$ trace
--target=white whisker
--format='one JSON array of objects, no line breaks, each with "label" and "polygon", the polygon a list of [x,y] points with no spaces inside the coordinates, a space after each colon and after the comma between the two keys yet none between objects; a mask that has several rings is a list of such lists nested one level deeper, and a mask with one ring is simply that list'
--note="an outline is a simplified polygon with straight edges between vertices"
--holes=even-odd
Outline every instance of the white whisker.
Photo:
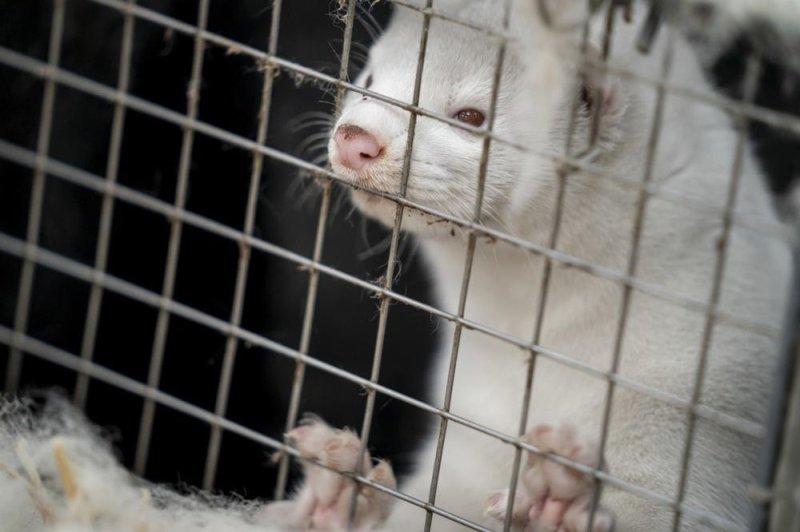
[{"label": "white whisker", "polygon": [[329,131],[323,131],[308,136],[296,146],[296,151],[300,153],[305,153],[311,148],[323,146],[327,146],[327,141],[330,136]]}]

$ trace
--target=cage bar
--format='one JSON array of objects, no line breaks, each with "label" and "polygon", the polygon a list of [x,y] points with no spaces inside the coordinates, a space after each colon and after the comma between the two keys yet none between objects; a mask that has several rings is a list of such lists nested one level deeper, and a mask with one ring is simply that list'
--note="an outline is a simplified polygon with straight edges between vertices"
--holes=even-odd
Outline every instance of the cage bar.
[{"label": "cage bar", "polygon": [[[556,250],[563,212],[563,206],[566,184],[570,171],[568,166],[559,166],[556,173],[558,179],[554,213],[547,248]],[[551,259],[545,258],[543,265],[532,343],[539,344],[541,335],[549,285],[553,265]],[[520,439],[526,434],[537,358],[539,353],[530,349],[518,433]],[[510,531],[512,524],[512,517],[516,492],[518,485],[522,453],[522,449],[516,448],[512,467],[508,498],[509,504],[504,519],[504,532]],[[578,116],[579,102],[576,95],[573,99],[564,149],[565,160],[572,158],[575,128]],[[580,45],[582,54],[585,58],[589,38],[591,18],[587,17],[582,23]],[[607,24],[605,35],[602,62],[608,60],[610,29]],[[590,150],[595,141],[595,123],[600,117],[594,112],[592,118],[590,145],[585,150]],[[544,1],[540,0],[538,6],[546,22],[549,18]],[[610,21],[615,13],[615,5],[611,4],[607,9],[607,16]],[[583,158],[581,153],[577,159]],[[586,68],[585,61],[582,66]]]},{"label": "cage bar", "polygon": [[[654,116],[649,135],[643,180],[646,184],[652,181],[656,153],[656,147],[661,134],[664,107],[666,100],[665,90],[657,88]],[[625,273],[632,277],[636,276],[641,238],[648,201],[648,196],[641,191],[637,198],[636,210],[631,239],[631,245]],[[630,307],[631,291],[630,286],[624,286],[617,329],[612,352],[611,374],[617,374],[621,360],[623,339],[625,335]],[[598,454],[604,456],[608,436],[613,396],[615,389],[614,380],[609,380],[604,403]],[[666,81],[671,71],[675,37],[674,28],[667,28],[666,48],[663,53],[660,74],[660,78]],[[589,523],[591,529],[598,507],[602,486],[595,482]]]},{"label": "cage bar", "polygon": [[[472,223],[479,225],[481,220],[491,140],[491,136],[484,136],[481,148],[481,155],[477,178],[476,195],[473,210]],[[471,231],[468,237],[456,316],[460,318],[464,317],[474,257],[477,235]],[[499,41],[497,57],[495,63],[490,101],[486,117],[486,130],[491,133],[494,124],[506,47],[506,40]],[[453,333],[449,358],[447,378],[442,409],[449,412],[451,403],[462,330],[462,323],[456,323]],[[435,503],[444,445],[447,431],[448,421],[446,417],[441,417],[439,427],[428,499],[430,505]],[[502,25],[505,30],[508,26],[511,8],[511,0],[506,0],[503,9]],[[432,525],[433,513],[427,512],[424,530],[428,532]]]},{"label": "cage bar", "polygon": [[[729,187],[726,200],[726,212],[732,212],[735,206],[741,178],[743,160],[747,143],[748,120],[741,116],[736,116],[737,140]],[[732,226],[729,213],[722,218],[722,231],[716,248],[717,254],[714,267],[714,275],[709,296],[710,305],[718,304],[722,288],[722,279],[727,257],[726,253]],[[704,325],[701,347],[691,399],[691,404],[696,404],[700,401],[709,349],[713,338],[714,317],[707,314]],[[676,501],[681,504],[685,494],[692,449],[696,418],[693,414],[688,413],[688,426],[681,466],[681,471]],[[754,99],[761,67],[761,57],[752,56],[748,58],[744,81],[743,101],[750,102]],[[673,530],[677,532],[682,520],[682,512],[679,505],[675,514]]]},{"label": "cage bar", "polygon": [[[299,350],[303,353],[307,353],[309,349],[316,305],[320,270],[312,266],[308,271],[309,276]],[[332,183],[328,181],[323,184],[323,192],[320,204],[312,257],[312,263],[319,263],[321,260],[330,208],[332,192]],[[339,80],[345,82],[348,78],[348,72],[357,0],[349,0],[344,18],[343,40],[339,72]],[[299,409],[305,374],[305,365],[299,359],[296,364],[286,421],[285,430],[287,434],[296,426],[299,413]],[[288,456],[281,457],[275,492],[275,500],[282,500],[285,495],[289,464]],[[335,112],[337,120],[341,110],[341,103],[345,95],[344,87],[338,86],[335,100]]]},{"label": "cage bar", "polygon": [[[405,206],[399,202],[396,207],[386,268],[381,285],[387,290],[391,290],[394,282],[399,240]],[[389,311],[390,299],[383,297],[380,301],[378,325],[369,382],[373,384],[378,382],[381,367],[385,336]],[[360,436],[359,457],[357,461],[357,473],[361,474],[362,467],[369,442],[377,393],[372,385],[364,388],[368,394]],[[412,99],[412,105],[419,106],[422,77],[424,66],[431,18],[429,14],[423,13]],[[399,190],[399,197],[405,197],[410,173],[411,157],[416,129],[417,115],[410,112]],[[351,497],[348,526],[352,528],[357,506],[357,490],[354,490]],[[426,7],[432,6],[432,0],[426,0]]]},{"label": "cage bar", "polygon": [[[232,334],[227,336],[214,413],[218,416],[224,416],[226,412],[239,338]],[[236,276],[233,305],[230,316],[230,325],[237,326],[241,323],[252,248],[246,244],[240,242],[239,249],[240,253]],[[252,151],[252,165],[244,221],[244,235],[252,236],[254,230],[264,157],[262,152],[256,150]],[[271,101],[273,85],[276,73],[273,64],[263,64],[263,77],[261,98],[259,108],[256,142],[260,147],[265,144],[272,105]],[[214,424],[211,430],[202,484],[203,488],[209,490],[213,488],[218,464],[222,435],[222,427]],[[268,45],[268,53],[274,56],[277,50],[282,0],[274,0],[272,7],[272,20]]]},{"label": "cage bar", "polygon": [[[81,350],[81,358],[89,361],[93,358],[102,304],[102,289],[97,282],[93,282],[87,307]],[[107,189],[103,195],[94,266],[97,276],[102,275],[106,270],[114,208],[114,197]],[[125,119],[126,107],[119,100],[115,102],[105,179],[107,183],[113,184],[117,182]],[[129,87],[135,18],[127,9],[124,18],[117,89],[120,94],[126,93]],[[78,372],[73,400],[78,409],[85,409],[90,380],[84,373]],[[128,0],[131,5],[136,0]]]},{"label": "cage bar", "polygon": [[[38,245],[44,195],[46,176],[43,160],[48,156],[56,92],[56,82],[50,79],[45,82],[45,88],[42,101],[36,157],[33,167],[33,179],[29,206],[26,239],[31,246]],[[26,251],[20,277],[14,319],[14,330],[22,335],[27,330],[34,279],[35,265]],[[60,60],[64,28],[65,8],[65,0],[54,0],[51,27],[47,66],[45,68],[51,69],[56,68]],[[8,362],[5,387],[7,393],[15,393],[19,383],[23,361],[23,352],[12,346]]]},{"label": "cage bar", "polygon": [[[197,117],[200,97],[200,88],[205,48],[205,42],[200,31],[204,30],[207,24],[210,0],[201,0],[198,9],[198,32],[195,37],[193,62],[191,76],[187,93],[187,110],[186,117],[189,122],[193,122]],[[163,363],[169,324],[169,314],[163,306],[158,313],[147,383],[153,388],[158,388]],[[162,289],[162,299],[171,299],[173,294],[178,264],[182,231],[182,220],[173,217],[170,221],[170,232],[165,270]],[[144,473],[148,457],[155,412],[155,402],[146,398],[142,412],[133,470],[140,475]],[[185,207],[194,136],[195,132],[192,128],[184,128],[175,196],[175,208],[178,213]]]},{"label": "cage bar", "polygon": [[[761,450],[757,483],[751,488],[753,504],[749,530],[753,532],[779,532],[797,529],[800,525],[800,458],[797,452],[800,447],[800,270],[794,269],[789,306],[784,324],[785,333],[782,339],[776,366],[774,389],[770,402],[763,444]],[[794,265],[800,264],[800,250],[795,249],[793,256]]]},{"label": "cage bar", "polygon": [[[771,451],[776,455],[770,460],[775,462],[773,472],[764,478],[764,487],[770,490],[768,502],[771,506],[769,525],[770,532],[780,532],[784,530],[796,530],[800,525],[800,465],[797,450],[800,445],[800,365],[798,361],[800,353],[797,349],[797,335],[795,330],[795,350],[787,357],[795,367],[789,371],[787,381],[791,382],[791,388],[784,391],[789,392],[777,396],[777,402],[784,407],[775,409],[776,414],[784,414],[782,420],[775,416],[780,429],[776,431],[776,435],[783,438],[776,447],[765,446],[765,454]],[[756,520],[753,524],[753,530],[766,530],[765,522]]]}]

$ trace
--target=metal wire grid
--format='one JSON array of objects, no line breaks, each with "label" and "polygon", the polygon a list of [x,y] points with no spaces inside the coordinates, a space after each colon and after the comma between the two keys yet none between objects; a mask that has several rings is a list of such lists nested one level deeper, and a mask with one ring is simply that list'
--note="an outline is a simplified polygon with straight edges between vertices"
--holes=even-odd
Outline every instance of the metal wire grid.
[{"label": "metal wire grid", "polygon": [[[275,497],[284,497],[289,457],[298,455],[290,446],[224,418],[237,342],[249,342],[296,361],[296,369],[287,419],[287,431],[296,423],[305,367],[312,366],[361,386],[369,393],[362,428],[362,454],[368,443],[377,392],[438,416],[441,420],[437,457],[428,500],[420,500],[366,480],[361,471],[344,473],[355,481],[367,484],[427,510],[426,530],[435,514],[477,530],[484,529],[435,505],[438,472],[447,423],[456,422],[515,446],[517,464],[523,450],[542,454],[518,437],[525,432],[525,415],[521,420],[519,436],[504,434],[449,412],[449,400],[461,329],[470,328],[523,348],[530,353],[529,379],[533,374],[536,357],[543,356],[608,381],[610,394],[617,385],[685,409],[691,425],[698,416],[753,436],[764,436],[764,427],[697,403],[712,324],[723,322],[776,338],[782,332],[773,324],[753,322],[732,316],[716,307],[726,247],[720,245],[711,294],[707,301],[672,293],[636,279],[636,246],[647,198],[656,197],[722,216],[725,234],[736,224],[771,237],[788,238],[781,227],[733,213],[747,120],[756,120],[800,134],[800,119],[743,103],[666,84],[667,60],[660,80],[651,80],[598,63],[607,75],[625,76],[655,86],[661,103],[666,96],[695,98],[734,112],[739,126],[739,140],[726,207],[718,210],[658,189],[651,184],[607,174],[565,150],[565,154],[537,154],[626,184],[639,190],[639,213],[632,237],[633,251],[625,273],[601,267],[554,250],[558,234],[557,214],[549,246],[538,246],[480,225],[482,191],[489,143],[500,142],[531,151],[491,132],[493,109],[489,112],[488,129],[478,129],[418,107],[428,24],[436,16],[471,27],[497,38],[500,45],[493,95],[495,101],[506,35],[436,12],[430,0],[421,11],[424,22],[413,102],[403,103],[355,86],[346,80],[357,0],[348,0],[339,77],[335,78],[276,56],[281,3],[275,1],[268,50],[263,52],[205,30],[209,0],[199,1],[197,27],[136,5],[133,0],[90,0],[125,14],[117,87],[113,89],[59,68],[65,0],[54,0],[49,52],[46,63],[0,46],[0,63],[44,79],[45,87],[36,152],[0,140],[0,157],[34,169],[26,240],[0,233],[0,251],[23,259],[13,330],[0,325],[0,341],[10,346],[6,391],[16,391],[24,352],[77,371],[76,403],[84,404],[90,377],[145,397],[135,463],[137,473],[145,470],[156,402],[209,423],[212,430],[203,479],[204,488],[213,487],[223,430],[231,431],[284,453]],[[405,199],[402,194],[377,193],[398,203],[384,283],[372,284],[320,263],[333,183],[341,180],[331,171],[265,146],[273,80],[278,68],[308,77],[337,88],[337,108],[345,91],[352,90],[410,111],[407,155],[410,151],[417,116],[427,116],[484,136],[484,145],[474,217],[464,221]],[[536,331],[532,341],[517,338],[463,317],[475,243],[478,237],[496,238],[546,258],[547,269],[557,262],[620,283],[627,300],[634,289],[706,314],[704,338],[693,396],[688,401],[616,375],[620,345],[615,346],[612,370],[601,370],[539,345]],[[392,291],[402,214],[407,207],[450,221],[470,231],[458,312],[454,315]],[[454,323],[449,380],[442,409],[417,400],[377,383],[390,301],[398,301]],[[320,273],[363,288],[381,298],[378,332],[369,380],[319,361],[308,353]],[[308,170],[325,182],[312,255],[309,259],[253,236],[257,194],[264,156]],[[300,344],[297,350],[241,328],[240,323],[250,255],[253,249],[283,258],[308,269],[309,283]],[[193,137],[198,132],[251,152],[253,161],[244,227],[242,232],[185,210],[186,188]],[[264,71],[256,142],[197,120],[204,50],[208,45],[224,47],[252,57]],[[240,251],[231,319],[223,321],[172,299],[182,226],[187,224],[238,243]],[[127,93],[134,23],[139,19],[194,37],[194,58],[185,114],[175,112]],[[116,183],[124,115],[129,108],[182,127],[183,138],[175,204],[166,203]],[[158,385],[170,315],[180,316],[228,336],[213,413],[160,391]],[[59,84],[114,103],[111,144],[105,176],[98,176],[52,159],[48,154],[54,99]],[[163,287],[158,294],[105,273],[114,201],[122,201],[168,217],[171,227]],[[92,362],[97,322],[105,289],[159,309],[147,383],[139,382]],[[38,246],[45,175],[71,182],[103,195],[100,229],[93,268]],[[34,270],[38,264],[92,284],[80,355],[73,354],[37,340],[26,333]],[[680,492],[674,500],[555,455],[548,458],[593,476],[598,485],[608,483],[675,510],[675,529],[684,516],[724,529],[737,529],[721,517],[685,505],[682,501],[692,429],[685,446]],[[751,96],[757,79],[757,61],[751,61],[745,81]],[[651,152],[660,127],[657,114],[651,137]],[[624,327],[627,304],[623,304],[618,341]],[[407,183],[410,158],[406,156],[402,183]],[[607,400],[603,431],[604,446],[609,405]],[[512,492],[517,483],[516,468],[511,481]],[[393,3],[413,7],[400,0]]]}]

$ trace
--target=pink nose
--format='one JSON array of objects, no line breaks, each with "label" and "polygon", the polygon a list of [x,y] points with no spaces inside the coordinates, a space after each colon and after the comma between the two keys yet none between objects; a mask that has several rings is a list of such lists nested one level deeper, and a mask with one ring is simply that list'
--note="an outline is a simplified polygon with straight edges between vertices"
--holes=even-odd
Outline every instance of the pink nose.
[{"label": "pink nose", "polygon": [[336,144],[338,153],[338,161],[344,166],[352,170],[359,171],[368,164],[377,159],[383,152],[383,146],[377,141],[375,137],[361,127],[351,124],[342,124],[337,130],[335,134],[334,140]]}]

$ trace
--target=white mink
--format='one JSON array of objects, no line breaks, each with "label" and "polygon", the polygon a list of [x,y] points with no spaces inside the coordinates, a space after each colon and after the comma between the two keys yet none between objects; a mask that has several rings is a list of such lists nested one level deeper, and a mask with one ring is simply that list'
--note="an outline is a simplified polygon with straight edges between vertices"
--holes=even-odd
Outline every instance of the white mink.
[{"label": "white mink", "polygon": [[[641,182],[648,166],[648,147],[658,97],[655,87],[626,78],[579,72],[576,63],[578,30],[554,32],[541,24],[533,0],[514,0],[509,32],[515,37],[506,52],[493,131],[531,149],[531,154],[494,140],[490,148],[481,223],[542,247],[548,245],[558,188],[557,163],[547,155],[564,153],[571,103],[582,96],[572,151],[580,154],[589,135],[589,115],[600,105],[598,141],[585,160],[606,176]],[[724,207],[737,143],[732,121],[722,110],[670,94],[665,101],[649,180],[662,195],[647,199],[634,276],[641,282],[684,299],[708,301],[723,227],[719,213]],[[706,315],[634,288],[621,346],[619,376],[685,402],[691,398]],[[618,384],[614,392],[605,457],[611,475],[665,497],[675,498],[688,419],[687,411]],[[613,280],[553,263],[538,343],[549,352],[569,357],[602,373],[610,369],[624,288]],[[626,272],[639,192],[612,179],[574,168],[566,182],[556,251],[622,274]],[[436,113],[471,120],[488,113],[498,44],[490,36],[435,17],[430,23],[419,105]],[[517,436],[530,352],[478,330],[462,331],[451,412],[505,434]],[[502,241],[478,237],[465,313],[466,318],[525,343],[532,339],[544,266],[543,257]],[[379,100],[349,93],[328,150],[335,172],[359,186],[396,193],[400,187],[410,114]],[[483,142],[480,137],[422,115],[417,120],[406,195],[412,201],[467,221],[472,217]],[[713,328],[701,398],[703,404],[756,425],[763,419],[776,344],[772,338],[718,321]],[[696,423],[685,502],[690,508],[709,510],[740,527],[747,521],[746,485],[753,477],[759,440],[699,417]],[[778,328],[791,261],[783,242],[734,224],[728,239],[718,311]],[[436,500],[439,507],[489,527],[500,525],[484,515],[489,495],[509,486],[515,448],[453,421],[448,426]],[[606,381],[541,354],[537,357],[527,427],[571,424],[580,430],[571,443],[589,448],[599,440]],[[356,83],[408,103],[412,98],[423,15],[398,7],[387,30],[370,50],[369,61]],[[417,234],[432,274],[439,308],[456,312],[469,233],[406,207],[402,227]],[[609,510],[619,531],[671,530],[673,515],[668,508],[606,485],[602,496],[601,531],[610,526]],[[659,79],[668,34],[662,30],[649,55],[640,55],[633,45],[644,16],[644,5],[635,4],[633,23],[616,20],[610,63],[650,79]],[[777,225],[763,180],[747,146],[742,156],[735,216]],[[684,39],[676,35],[669,83],[712,95],[695,54]],[[502,1],[439,0],[433,8],[500,30]],[[427,501],[436,445],[436,434],[423,443],[412,477],[400,489]],[[352,199],[362,212],[391,226],[397,209],[393,202],[354,189]],[[394,531],[421,530],[426,512],[403,502],[397,504],[383,527]],[[452,336],[446,334],[431,375],[433,405],[442,405]],[[562,525],[569,531],[585,527],[586,490],[569,501]],[[580,1],[559,1],[555,17],[581,17]],[[540,476],[522,481],[521,504],[533,504]],[[434,530],[460,529],[455,523],[434,515]],[[681,522],[684,530],[707,529],[689,515]],[[591,24],[594,47],[601,41],[602,19]],[[689,205],[676,204],[662,196],[690,198]]]}]

